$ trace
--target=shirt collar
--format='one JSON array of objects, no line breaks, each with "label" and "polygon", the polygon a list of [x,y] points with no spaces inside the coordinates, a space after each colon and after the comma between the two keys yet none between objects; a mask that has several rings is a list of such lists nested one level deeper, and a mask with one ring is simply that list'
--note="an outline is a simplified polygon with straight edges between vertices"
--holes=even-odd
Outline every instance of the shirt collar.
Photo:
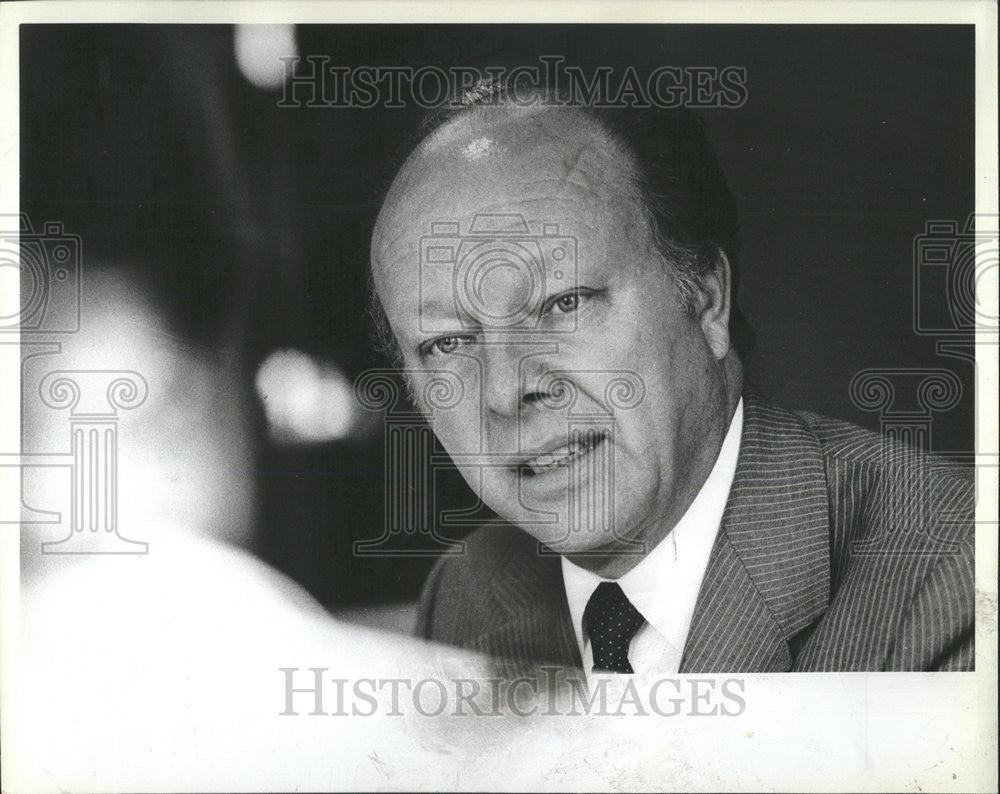
[{"label": "shirt collar", "polygon": [[[713,468],[688,509],[669,534],[633,568],[617,580],[625,594],[652,627],[677,649],[683,649],[703,578],[721,521],[735,473],[743,421],[743,401],[741,397]],[[585,656],[585,637],[583,627],[583,613],[591,595],[601,581],[609,581],[561,557],[564,586],[581,656]]]}]

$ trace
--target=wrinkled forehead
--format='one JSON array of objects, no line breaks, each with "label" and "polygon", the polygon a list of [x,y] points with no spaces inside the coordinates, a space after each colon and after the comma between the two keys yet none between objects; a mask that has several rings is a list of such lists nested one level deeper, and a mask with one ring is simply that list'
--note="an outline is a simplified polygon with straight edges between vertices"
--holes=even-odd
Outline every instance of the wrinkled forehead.
[{"label": "wrinkled forehead", "polygon": [[501,108],[472,109],[433,132],[407,160],[391,187],[378,218],[372,240],[372,266],[377,283],[381,271],[411,260],[415,244],[435,223],[457,223],[463,233],[476,217],[485,213],[517,213],[531,224],[558,223],[571,234],[593,233],[611,224],[610,212],[634,197],[629,159],[596,123],[571,108]]}]

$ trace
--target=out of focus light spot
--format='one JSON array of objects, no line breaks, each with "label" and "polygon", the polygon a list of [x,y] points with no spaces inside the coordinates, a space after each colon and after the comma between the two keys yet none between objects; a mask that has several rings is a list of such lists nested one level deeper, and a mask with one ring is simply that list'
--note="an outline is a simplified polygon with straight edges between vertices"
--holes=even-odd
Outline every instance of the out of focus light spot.
[{"label": "out of focus light spot", "polygon": [[234,36],[234,48],[237,64],[244,77],[254,86],[261,89],[270,90],[280,88],[284,83],[286,65],[280,58],[297,56],[297,52],[293,25],[236,25]]},{"label": "out of focus light spot", "polygon": [[257,371],[256,389],[263,403],[272,439],[288,443],[311,443],[343,439],[349,436],[355,428],[357,411],[350,383],[340,370],[331,364],[321,364],[305,353],[295,350],[281,350],[270,354]]}]

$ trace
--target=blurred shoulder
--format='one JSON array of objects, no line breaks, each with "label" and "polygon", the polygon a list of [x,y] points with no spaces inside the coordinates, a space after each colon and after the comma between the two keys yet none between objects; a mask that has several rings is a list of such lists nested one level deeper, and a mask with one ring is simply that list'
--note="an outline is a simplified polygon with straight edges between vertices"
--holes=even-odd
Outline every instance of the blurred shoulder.
[{"label": "blurred shoulder", "polygon": [[559,573],[557,557],[539,555],[537,541],[512,525],[499,523],[479,527],[466,538],[461,553],[449,554],[438,559],[425,583],[420,601],[416,631],[417,636],[466,647],[474,647],[479,635],[498,612],[497,593],[519,592],[521,585],[548,579],[553,571]]},{"label": "blurred shoulder", "polygon": [[505,522],[479,526],[464,539],[461,552],[442,556],[434,566],[435,575],[453,581],[472,581],[481,586],[492,580],[506,569],[510,563],[518,561],[522,558],[532,558],[537,556],[537,542],[523,531]]}]

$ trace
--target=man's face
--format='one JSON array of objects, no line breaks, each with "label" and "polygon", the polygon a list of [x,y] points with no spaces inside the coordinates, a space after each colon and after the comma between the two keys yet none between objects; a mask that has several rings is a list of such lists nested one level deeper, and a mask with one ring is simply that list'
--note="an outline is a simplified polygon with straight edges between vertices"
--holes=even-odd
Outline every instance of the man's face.
[{"label": "man's face", "polygon": [[[608,139],[574,112],[499,112],[488,119],[463,117],[449,123],[423,143],[397,176],[378,220],[372,244],[373,276],[420,407],[471,487],[493,511],[557,551],[586,566],[614,576],[626,570],[667,533],[689,505],[714,463],[728,420],[721,361],[728,351],[727,311],[707,303],[692,312],[681,307],[670,268],[662,262],[635,197],[624,157]],[[454,390],[443,403],[434,381],[441,378]]]}]

